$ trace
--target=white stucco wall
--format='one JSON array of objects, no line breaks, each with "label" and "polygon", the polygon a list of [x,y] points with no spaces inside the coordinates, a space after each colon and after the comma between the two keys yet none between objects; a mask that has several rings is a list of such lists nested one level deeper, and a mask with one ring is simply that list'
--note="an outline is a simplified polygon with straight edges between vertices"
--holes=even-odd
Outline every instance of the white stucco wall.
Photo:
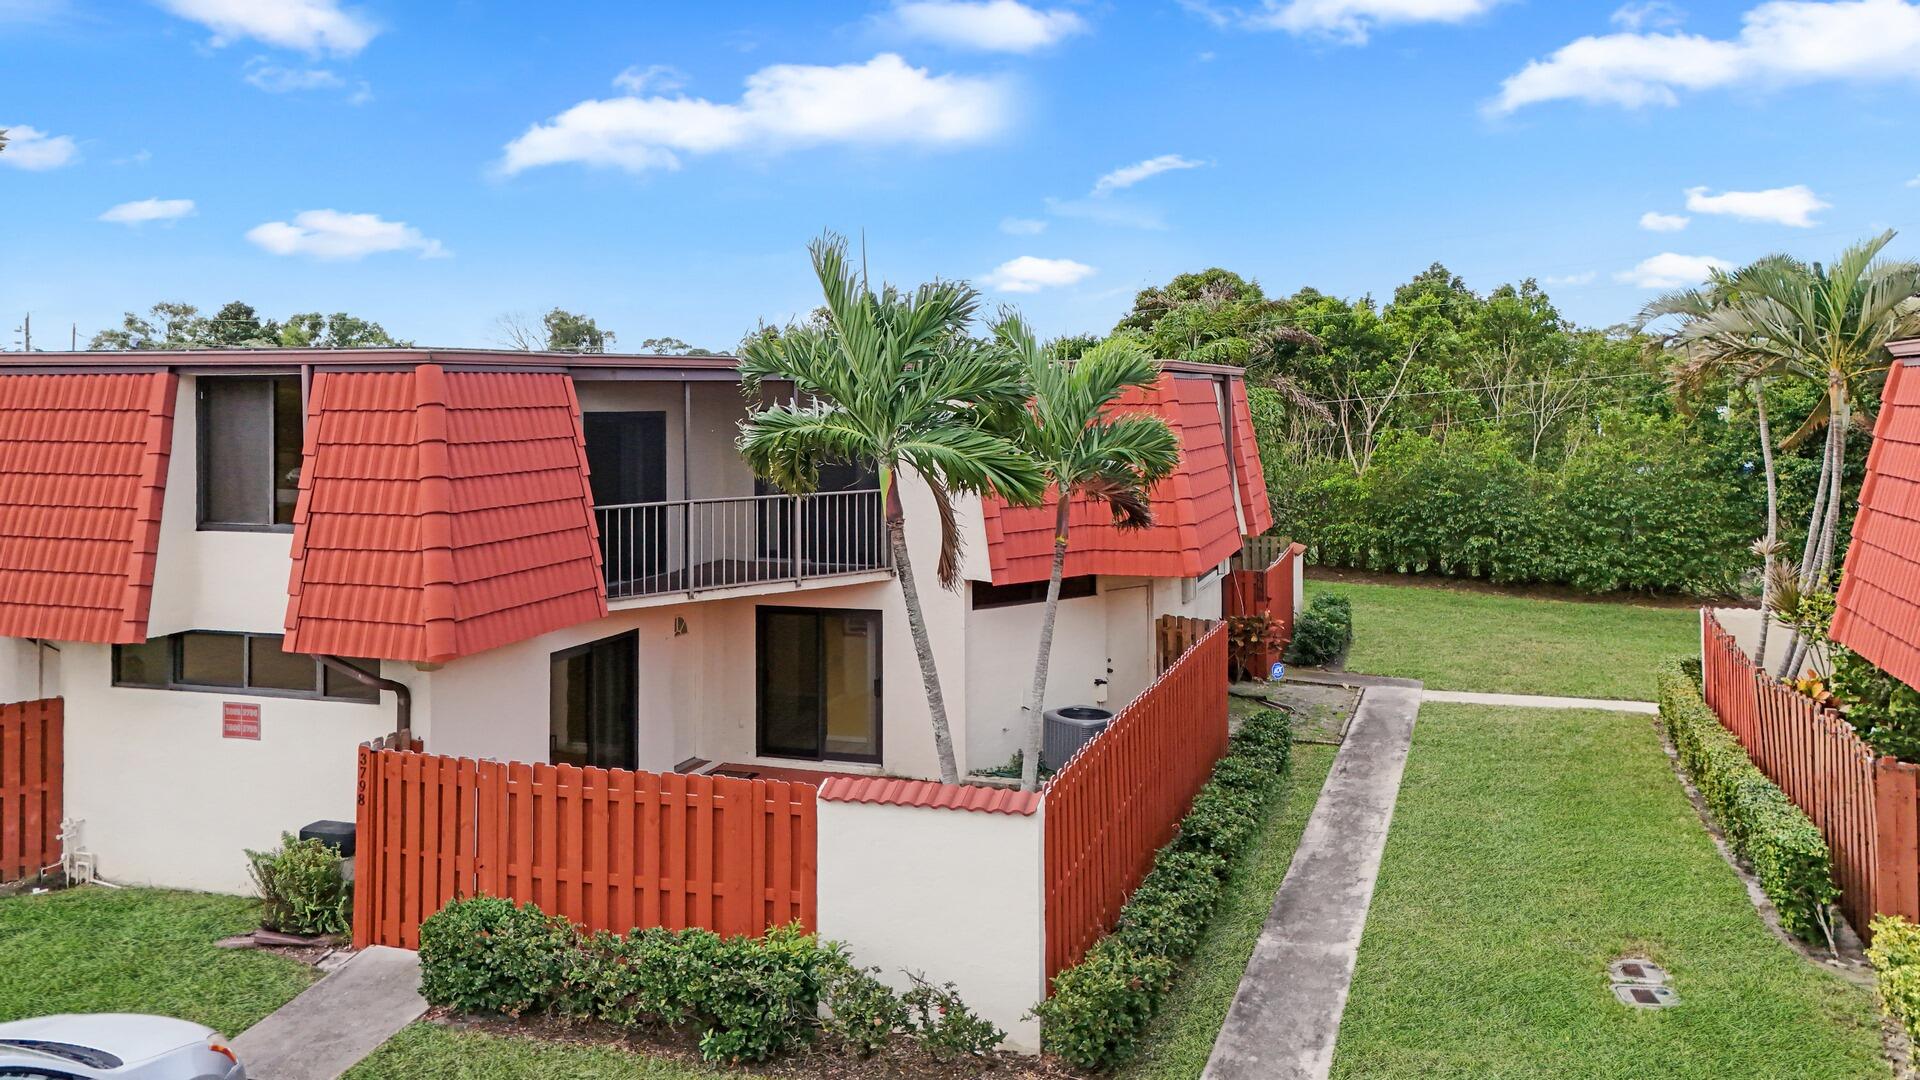
[{"label": "white stucco wall", "polygon": [[57,696],[60,692],[60,646],[54,643],[42,643],[20,638],[0,638],[0,704]]},{"label": "white stucco wall", "polygon": [[283,633],[290,571],[291,532],[198,530],[198,500],[196,376],[184,374],[180,378],[148,627],[149,636],[158,637],[184,630],[199,629]]},{"label": "white stucco wall", "polygon": [[[1003,763],[1025,744],[1023,708],[1035,668],[1044,604],[1032,603],[973,610],[968,616],[966,661],[969,709],[969,759],[975,768]],[[1136,618],[1129,618],[1130,631],[1109,621],[1120,616],[1101,594],[1060,601],[1043,709],[1072,704],[1095,704],[1117,709],[1118,701],[1099,680],[1108,679],[1110,635],[1120,631],[1151,635],[1141,607]]]},{"label": "white stucco wall", "polygon": [[1044,807],[1030,815],[825,801],[818,802],[818,928],[823,937],[848,943],[856,964],[880,967],[880,979],[899,989],[910,985],[904,973],[911,970],[938,984],[952,981],[969,1008],[1007,1031],[1009,1048],[1037,1054],[1040,1040],[1039,1023],[1026,1014],[1043,996],[1045,986]]},{"label": "white stucco wall", "polygon": [[[109,646],[71,643],[62,646],[65,711],[65,806],[67,816],[82,819],[81,845],[96,855],[98,873],[109,881],[235,893],[251,892],[244,849],[273,847],[281,834],[320,819],[354,820],[357,774],[356,745],[393,730],[392,696],[383,694],[380,705],[227,694],[112,687]],[[222,738],[222,705],[229,701],[259,704],[260,740]]]}]

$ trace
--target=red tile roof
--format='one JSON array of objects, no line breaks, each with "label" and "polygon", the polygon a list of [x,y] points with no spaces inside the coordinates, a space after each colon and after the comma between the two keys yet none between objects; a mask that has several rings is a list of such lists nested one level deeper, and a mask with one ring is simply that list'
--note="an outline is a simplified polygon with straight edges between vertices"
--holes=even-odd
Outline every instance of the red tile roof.
[{"label": "red tile roof", "polygon": [[1920,689],[1920,370],[1896,360],[1888,375],[1837,597],[1831,636],[1909,685]]},{"label": "red tile roof", "polygon": [[171,439],[178,378],[165,372],[112,374],[0,374],[0,636],[131,644],[145,639]]},{"label": "red tile roof", "polygon": [[[1076,499],[1071,509],[1070,543],[1064,573],[1069,576],[1093,574],[1188,578],[1200,575],[1239,549],[1243,538],[1234,507],[1234,475],[1238,476],[1248,535],[1264,532],[1272,522],[1242,381],[1236,372],[1223,376],[1183,372],[1165,372],[1153,389],[1131,392],[1115,408],[1157,413],[1172,426],[1181,447],[1181,465],[1151,491],[1155,526],[1145,530],[1122,530],[1114,525],[1110,510],[1090,500]],[[993,583],[1008,584],[1046,580],[1051,568],[1054,516],[1053,501],[1037,507],[1014,507],[990,496],[982,503]],[[1233,469],[1229,467],[1228,443],[1215,393],[1216,382],[1223,378],[1231,388]]]},{"label": "red tile roof", "polygon": [[978,785],[948,785],[933,781],[879,777],[861,778],[834,776],[820,784],[817,797],[822,800],[1025,815],[1034,814],[1040,805],[1041,793]]},{"label": "red tile roof", "polygon": [[607,611],[578,403],[566,373],[446,372],[437,364],[400,372],[322,371],[313,376],[293,545],[285,648],[294,651],[438,663],[604,616]]}]

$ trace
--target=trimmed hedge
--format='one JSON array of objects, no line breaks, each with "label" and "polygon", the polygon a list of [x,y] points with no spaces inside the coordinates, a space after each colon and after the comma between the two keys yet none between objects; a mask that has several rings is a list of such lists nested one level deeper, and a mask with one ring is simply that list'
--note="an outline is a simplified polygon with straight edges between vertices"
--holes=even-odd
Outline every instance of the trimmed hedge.
[{"label": "trimmed hedge", "polygon": [[[974,1016],[947,987],[918,986],[903,999],[875,979],[875,969],[855,969],[840,944],[820,942],[797,925],[771,928],[763,938],[723,938],[707,930],[638,929],[626,935],[585,934],[566,919],[496,897],[458,899],[421,923],[420,931],[421,993],[431,1003],[464,1011],[510,1015],[545,1014],[628,1026],[695,1027],[702,1056],[713,1062],[760,1062],[806,1043],[824,1029],[851,1053],[864,1057],[901,1030],[914,1034],[935,1056],[988,1052],[1005,1037],[998,1028]],[[915,1002],[932,1002],[915,1012]]]},{"label": "trimmed hedge", "polygon": [[1920,1042],[1920,927],[1899,916],[1882,914],[1873,919],[1871,925],[1872,946],[1866,952],[1875,973],[1877,993],[1883,1013],[1901,1024],[1911,1040]]},{"label": "trimmed hedge", "polygon": [[1830,851],[1816,826],[1753,763],[1742,746],[1705,703],[1698,685],[1676,664],[1659,678],[1659,710],[1682,762],[1735,853],[1750,865],[1762,888],[1777,909],[1783,928],[1805,940],[1826,940],[1830,926],[1830,910],[1840,894],[1833,883]]},{"label": "trimmed hedge", "polygon": [[1353,639],[1351,607],[1347,597],[1332,593],[1320,593],[1314,597],[1297,621],[1290,644],[1284,656],[1285,662],[1313,666],[1322,666],[1335,660],[1343,654]]},{"label": "trimmed hedge", "polygon": [[1290,766],[1292,743],[1290,720],[1278,710],[1264,710],[1247,720],[1231,738],[1228,752],[1216,765],[1173,839],[1157,854],[1152,869],[1123,906],[1115,930],[1092,947],[1080,963],[1054,976],[1051,997],[1035,1006],[1046,1048],[1081,1068],[1110,1069],[1129,1060],[1174,978],[1177,964],[1193,954],[1218,903],[1231,869],[1263,822]]}]

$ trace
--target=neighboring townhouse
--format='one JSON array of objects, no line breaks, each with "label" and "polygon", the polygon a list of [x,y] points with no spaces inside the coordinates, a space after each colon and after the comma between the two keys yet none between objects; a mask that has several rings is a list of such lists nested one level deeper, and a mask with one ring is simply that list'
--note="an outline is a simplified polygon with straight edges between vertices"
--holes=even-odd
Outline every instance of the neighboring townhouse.
[{"label": "neighboring townhouse", "polygon": [[[354,819],[357,745],[403,732],[438,755],[790,778],[789,771],[936,777],[924,696],[872,478],[851,467],[830,471],[820,493],[790,497],[755,479],[734,446],[749,408],[733,358],[392,349],[31,354],[0,364],[0,692],[7,700],[65,697],[65,811],[105,880],[233,891],[248,888],[243,854],[317,819]],[[1272,523],[1239,371],[1169,363],[1158,385],[1128,402],[1168,418],[1183,445],[1181,469],[1156,489],[1154,529],[1122,533],[1091,504],[1076,509],[1047,704],[1123,704],[1154,678],[1154,620],[1164,614],[1219,617],[1221,571],[1243,542]],[[1053,511],[966,498],[958,509],[966,546],[961,590],[919,583],[963,771],[1001,765],[1022,742],[1020,700],[1030,680],[1052,541]],[[908,479],[901,490],[917,567],[935,566],[936,528],[928,489]]]}]

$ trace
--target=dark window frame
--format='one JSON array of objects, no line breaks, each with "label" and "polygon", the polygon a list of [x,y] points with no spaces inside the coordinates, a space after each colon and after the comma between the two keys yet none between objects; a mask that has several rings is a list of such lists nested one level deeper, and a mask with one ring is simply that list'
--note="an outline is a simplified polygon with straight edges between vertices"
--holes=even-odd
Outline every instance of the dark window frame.
[{"label": "dark window frame", "polygon": [[[210,411],[206,406],[205,388],[209,381],[229,382],[236,381],[266,382],[270,386],[267,411],[268,489],[267,517],[271,518],[274,510],[273,494],[278,488],[273,461],[279,434],[276,424],[276,410],[271,387],[274,380],[291,379],[299,383],[301,425],[305,424],[305,403],[306,389],[298,371],[289,370],[232,375],[200,375],[195,377],[196,477],[196,529],[200,531],[290,533],[295,529],[292,523],[227,522],[210,518],[208,512],[209,501],[211,457],[207,449],[210,444]],[[295,444],[303,446],[304,430]]]},{"label": "dark window frame", "polygon": [[[326,693],[327,669],[316,657],[312,660],[315,670],[314,691],[250,686],[253,642],[257,639],[285,638],[281,635],[252,632],[212,630],[187,630],[155,639],[167,643],[166,681],[162,683],[126,681],[121,675],[121,645],[114,645],[111,658],[111,682],[114,687],[221,694],[250,697],[271,697],[375,705],[380,704],[379,692],[366,687],[367,696],[349,696]],[[241,651],[242,664],[241,685],[223,686],[187,682],[181,676],[182,654],[181,639],[190,634],[238,637],[243,639]],[[367,672],[366,666],[353,664],[357,668]]]},{"label": "dark window frame", "polygon": [[[845,608],[828,608],[792,605],[757,605],[756,609],[754,641],[755,657],[755,750],[757,757],[802,761],[855,763],[883,765],[885,747],[884,670],[884,615],[879,609]],[[819,722],[820,753],[816,756],[770,751],[765,744],[767,667],[761,645],[769,617],[777,613],[823,616],[862,616],[869,620],[874,637],[872,689],[874,736],[874,752],[870,755],[827,754],[825,731],[826,717],[823,709]],[[824,699],[824,664],[818,682]]]},{"label": "dark window frame", "polygon": [[[638,700],[641,669],[639,653],[640,642],[638,628],[555,651],[549,655],[547,672],[549,694],[551,690],[552,670],[553,664],[591,653],[597,648],[610,645],[625,644],[633,665],[635,699],[633,703],[635,728],[632,741],[633,765],[612,767],[637,772],[640,747],[638,727],[640,720]],[[561,764],[557,760],[552,712],[549,707],[549,735],[548,764]],[[582,768],[590,768],[599,766],[574,766]]]},{"label": "dark window frame", "polygon": [[[1001,585],[981,582],[971,582],[970,606],[972,610],[979,610],[1044,603],[1048,585],[1048,580]],[[1097,575],[1075,575],[1062,578],[1060,600],[1085,598],[1097,595]]]}]

